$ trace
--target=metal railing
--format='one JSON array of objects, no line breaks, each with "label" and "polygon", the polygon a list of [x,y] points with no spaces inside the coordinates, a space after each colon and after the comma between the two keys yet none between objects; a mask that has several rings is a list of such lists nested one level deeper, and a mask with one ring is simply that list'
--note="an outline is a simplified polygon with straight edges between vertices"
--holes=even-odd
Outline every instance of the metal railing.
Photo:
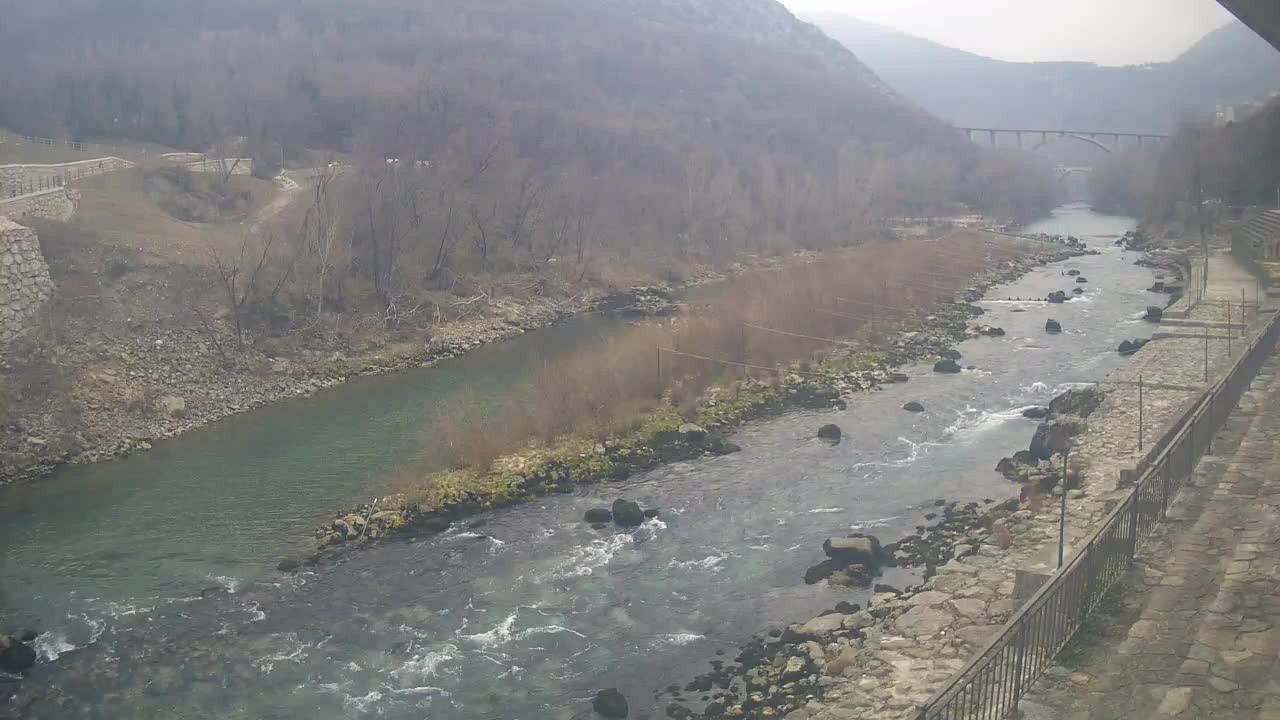
[{"label": "metal railing", "polygon": [[33,165],[27,166],[35,176],[0,183],[0,202],[16,199],[31,194],[59,188],[76,181],[134,166],[132,162],[116,157],[106,157],[95,160],[51,165]]},{"label": "metal railing", "polygon": [[1140,540],[1164,517],[1171,500],[1190,477],[1200,457],[1208,451],[1213,438],[1276,345],[1280,330],[1278,319],[1274,314],[1221,381],[1209,388],[1161,438],[1160,449],[1131,490],[1070,560],[1017,611],[996,637],[915,713],[918,720],[996,720],[1010,716],[1029,687],[1050,665],[1108,591],[1132,563]]}]

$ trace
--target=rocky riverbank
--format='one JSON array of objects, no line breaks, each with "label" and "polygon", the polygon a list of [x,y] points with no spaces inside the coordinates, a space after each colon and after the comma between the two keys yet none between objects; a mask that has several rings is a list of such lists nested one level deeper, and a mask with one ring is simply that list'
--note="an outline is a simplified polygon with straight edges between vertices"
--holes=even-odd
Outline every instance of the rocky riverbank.
[{"label": "rocky riverbank", "polygon": [[[641,287],[617,292],[594,287],[571,294],[565,290],[524,299],[490,298],[467,308],[467,316],[412,333],[408,340],[389,340],[360,346],[338,334],[316,333],[288,351],[273,337],[248,333],[239,349],[229,327],[210,328],[161,312],[122,319],[108,326],[71,315],[58,319],[67,325],[52,339],[43,329],[9,345],[0,356],[0,485],[43,477],[63,466],[107,461],[151,449],[152,444],[241,413],[252,411],[282,400],[306,396],[357,378],[434,365],[479,347],[548,326],[584,312],[614,312],[627,317],[668,314],[678,309],[671,287]],[[804,252],[781,258],[747,258],[722,269],[702,268],[680,286],[702,285],[750,272],[817,261],[818,254]]]},{"label": "rocky riverbank", "polygon": [[651,416],[637,432],[602,443],[574,437],[548,450],[501,458],[488,472],[461,471],[441,473],[424,481],[425,495],[385,499],[378,507],[362,506],[337,514],[333,521],[315,530],[321,548],[305,561],[312,563],[394,534],[409,535],[442,531],[454,521],[480,511],[513,504],[530,497],[571,491],[578,485],[623,478],[656,465],[711,454],[731,453],[735,448],[722,437],[725,430],[750,420],[779,414],[791,409],[843,406],[845,395],[905,380],[897,368],[934,357],[959,362],[954,346],[962,340],[994,331],[974,321],[984,312],[969,302],[981,299],[988,288],[1016,279],[1033,268],[1087,252],[1078,242],[1065,241],[980,275],[958,299],[931,307],[906,322],[890,345],[875,352],[840,352],[821,365],[767,379],[747,379],[713,389],[703,396],[692,411],[683,415],[670,407]]},{"label": "rocky riverbank", "polygon": [[[1096,525],[1123,491],[1120,470],[1139,461],[1135,424],[1136,389],[1124,379],[1138,372],[1195,386],[1188,376],[1200,371],[1198,360],[1176,339],[1145,345],[1111,385],[1066,393],[1036,415],[1044,419],[1029,449],[1000,463],[1012,478],[1025,483],[1022,498],[982,512],[945,503],[942,522],[898,543],[886,545],[885,563],[919,561],[921,553],[902,553],[900,546],[923,547],[937,564],[926,563],[921,582],[903,591],[877,585],[867,609],[845,602],[820,617],[755,638],[730,665],[713,661],[713,670],[682,687],[668,688],[667,716],[674,718],[787,718],[791,720],[905,719],[991,639],[1038,584],[1020,582],[1019,571],[1048,576],[1057,542],[1059,507],[1066,511],[1067,552]],[[1186,391],[1170,388],[1147,394],[1146,417],[1154,437],[1176,419],[1189,400]],[[1142,263],[1173,270],[1183,262],[1159,252]],[[1217,373],[1230,362],[1226,353],[1211,358],[1211,373]],[[1223,311],[1211,306],[1197,311],[1207,319],[1217,319]],[[1071,452],[1063,480],[1063,451]]]}]

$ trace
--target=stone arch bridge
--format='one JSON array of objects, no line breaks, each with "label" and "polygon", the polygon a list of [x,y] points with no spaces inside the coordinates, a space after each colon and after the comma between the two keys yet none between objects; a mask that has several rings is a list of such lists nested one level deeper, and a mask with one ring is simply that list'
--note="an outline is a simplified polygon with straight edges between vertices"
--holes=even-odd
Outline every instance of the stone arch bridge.
[{"label": "stone arch bridge", "polygon": [[996,145],[1001,136],[1013,136],[1019,148],[1028,147],[1028,142],[1033,143],[1028,148],[1034,151],[1057,139],[1069,139],[1092,145],[1108,153],[1113,152],[1121,147],[1124,140],[1128,140],[1139,146],[1158,143],[1168,140],[1169,135],[1158,133],[1137,133],[1087,130],[1056,130],[1011,128],[959,127],[970,139],[986,135],[992,145]]}]

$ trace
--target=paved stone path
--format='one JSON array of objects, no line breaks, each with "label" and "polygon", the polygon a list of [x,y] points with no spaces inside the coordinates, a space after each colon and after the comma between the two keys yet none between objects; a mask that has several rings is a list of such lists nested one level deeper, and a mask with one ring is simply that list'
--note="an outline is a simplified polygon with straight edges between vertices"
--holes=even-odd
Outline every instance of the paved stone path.
[{"label": "paved stone path", "polygon": [[1215,455],[1205,456],[1190,485],[1181,492],[1157,538],[1146,544],[1123,585],[1125,609],[1113,616],[1097,618],[1105,637],[1088,652],[1085,662],[1072,672],[1060,666],[1047,674],[1023,703],[1025,720],[1095,720],[1157,718],[1280,720],[1280,359],[1271,359],[1215,440]]}]

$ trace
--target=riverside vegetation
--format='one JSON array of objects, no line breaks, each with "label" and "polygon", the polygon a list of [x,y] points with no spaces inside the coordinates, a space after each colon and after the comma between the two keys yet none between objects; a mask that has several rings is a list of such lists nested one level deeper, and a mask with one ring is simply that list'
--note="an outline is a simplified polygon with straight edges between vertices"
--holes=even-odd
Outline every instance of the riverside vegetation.
[{"label": "riverside vegetation", "polygon": [[0,482],[37,476],[61,464],[111,458],[211,421],[372,372],[415,366],[581,311],[598,295],[638,285],[680,285],[706,274],[884,239],[906,218],[946,217],[978,212],[1002,221],[1039,216],[1057,204],[1057,186],[1047,165],[1030,156],[984,150],[891,91],[850,53],[770,0],[682,0],[657,6],[620,0],[584,5],[564,0],[525,2],[232,2],[150,0],[124,8],[102,0],[86,0],[47,9],[14,8],[0,29],[0,58],[9,70],[0,88],[0,127],[73,140],[125,138],[215,157],[252,157],[256,177],[205,183],[178,172],[159,174],[139,155],[140,169],[78,183],[83,199],[70,223],[39,228],[58,291],[38,328],[0,359],[0,395],[6,402]]},{"label": "riverside vegetation", "polygon": [[734,451],[722,432],[745,421],[793,409],[840,406],[845,394],[907,379],[893,369],[925,358],[956,357],[952,344],[982,331],[970,324],[983,311],[965,301],[979,299],[986,287],[1015,278],[1034,266],[1082,252],[1077,246],[1041,246],[965,230],[940,239],[865,246],[831,261],[739,279],[719,300],[673,321],[641,323],[615,338],[548,367],[489,419],[460,408],[447,432],[455,441],[454,469],[436,472],[405,470],[394,480],[401,492],[342,514],[316,531],[323,548],[310,562],[345,548],[349,540],[370,541],[401,532],[436,532],[460,517],[546,493],[571,492],[576,485],[620,478],[660,463]]}]

